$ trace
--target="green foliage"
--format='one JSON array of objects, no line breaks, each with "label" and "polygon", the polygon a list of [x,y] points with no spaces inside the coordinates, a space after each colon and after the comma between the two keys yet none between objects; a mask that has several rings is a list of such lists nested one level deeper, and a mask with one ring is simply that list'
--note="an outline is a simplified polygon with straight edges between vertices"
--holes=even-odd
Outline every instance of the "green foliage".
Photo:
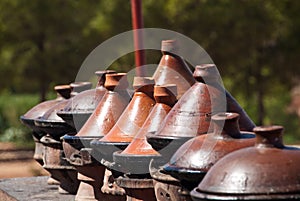
[{"label": "green foliage", "polygon": [[1,93],[0,100],[0,141],[7,141],[24,143],[25,144],[32,141],[31,132],[28,128],[21,124],[19,117],[27,112],[31,108],[38,103],[38,96],[30,94],[19,94]]},{"label": "green foliage", "polygon": [[[184,34],[197,42],[206,50],[217,65],[224,81],[225,86],[237,99],[257,124],[279,124],[284,125],[288,134],[287,141],[300,140],[299,121],[297,117],[286,112],[290,99],[290,89],[300,81],[300,69],[297,65],[300,52],[300,1],[290,0],[240,0],[236,1],[224,0],[168,0],[162,1],[148,0],[142,1],[143,5],[144,26],[169,29]],[[33,0],[29,2],[21,0],[1,0],[0,5],[0,72],[1,76],[0,85],[0,91],[6,91],[20,93],[39,93],[43,100],[48,89],[53,89],[53,85],[72,82],[82,62],[89,52],[105,40],[117,34],[131,29],[131,20],[130,1],[118,0],[94,0],[88,1],[76,0]],[[26,95],[18,101],[15,94],[11,96],[7,94],[0,98],[0,127],[2,135],[8,128],[7,133],[23,133],[18,130],[18,115],[23,113],[37,102],[38,97],[31,99]],[[115,61],[110,68],[120,71],[129,71],[134,65],[134,57],[131,53]],[[146,55],[148,63],[156,63],[159,55],[153,52]],[[17,104],[6,105],[7,100]]]}]

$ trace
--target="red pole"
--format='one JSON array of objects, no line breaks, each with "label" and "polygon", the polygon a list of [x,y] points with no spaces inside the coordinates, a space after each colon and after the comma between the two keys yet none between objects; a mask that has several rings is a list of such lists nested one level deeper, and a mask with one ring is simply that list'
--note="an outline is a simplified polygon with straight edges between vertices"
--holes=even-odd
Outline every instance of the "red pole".
[{"label": "red pole", "polygon": [[132,24],[133,26],[134,48],[135,50],[135,58],[136,72],[137,76],[144,76],[144,72],[142,68],[139,67],[142,66],[146,64],[145,53],[144,49],[143,48],[143,35],[141,30],[138,31],[137,29],[142,29],[143,27],[142,8],[142,0],[131,0]]}]

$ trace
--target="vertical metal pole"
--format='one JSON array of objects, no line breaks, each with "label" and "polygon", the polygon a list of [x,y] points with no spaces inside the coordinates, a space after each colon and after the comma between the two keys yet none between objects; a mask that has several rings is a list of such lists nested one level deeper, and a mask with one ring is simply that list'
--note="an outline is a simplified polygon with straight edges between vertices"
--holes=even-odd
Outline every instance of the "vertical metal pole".
[{"label": "vertical metal pole", "polygon": [[145,75],[143,69],[139,67],[142,66],[146,64],[145,52],[143,46],[143,34],[142,30],[136,30],[138,29],[142,29],[143,27],[142,8],[142,0],[131,0],[132,23],[133,29],[134,44],[135,54],[135,58],[136,72],[137,76],[143,76]]}]

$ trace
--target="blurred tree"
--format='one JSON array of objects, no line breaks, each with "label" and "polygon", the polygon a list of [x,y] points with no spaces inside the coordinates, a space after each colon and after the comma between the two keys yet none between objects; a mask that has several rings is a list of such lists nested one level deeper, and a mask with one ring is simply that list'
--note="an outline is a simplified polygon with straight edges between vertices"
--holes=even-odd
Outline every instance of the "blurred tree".
[{"label": "blurred tree", "polygon": [[[218,67],[226,86],[231,93],[236,96],[257,124],[278,122],[276,120],[270,121],[270,117],[280,114],[270,111],[269,105],[279,108],[289,100],[285,96],[281,102],[281,94],[288,91],[299,79],[300,69],[297,65],[300,51],[300,2],[293,0],[241,0],[237,1],[223,0],[168,0],[162,1],[148,0],[143,2],[144,27],[157,27],[177,31],[191,38],[200,44],[210,55]],[[34,0],[26,2],[22,0],[1,0],[0,5],[0,71],[1,75],[0,84],[0,90],[7,89],[11,91],[40,91],[41,99],[45,99],[45,93],[49,86],[58,83],[68,83],[73,80],[78,69],[89,52],[103,41],[117,34],[131,29],[130,1],[118,0],[93,0],[89,1],[77,0]],[[117,70],[127,71],[134,66],[133,54],[128,54],[116,61],[111,67]],[[148,63],[158,62],[157,54],[152,54],[147,59]],[[284,111],[283,107],[280,112]]]}]

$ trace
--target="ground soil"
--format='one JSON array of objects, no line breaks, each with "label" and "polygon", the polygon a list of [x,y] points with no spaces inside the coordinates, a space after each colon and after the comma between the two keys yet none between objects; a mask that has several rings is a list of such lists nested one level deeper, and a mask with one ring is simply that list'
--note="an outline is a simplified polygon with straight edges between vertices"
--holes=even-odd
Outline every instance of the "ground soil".
[{"label": "ground soil", "polygon": [[0,179],[5,178],[26,177],[45,175],[49,175],[42,167],[42,166],[37,163],[32,157],[33,157],[33,150],[27,149],[19,149],[15,147],[12,143],[6,143],[0,142]]}]

